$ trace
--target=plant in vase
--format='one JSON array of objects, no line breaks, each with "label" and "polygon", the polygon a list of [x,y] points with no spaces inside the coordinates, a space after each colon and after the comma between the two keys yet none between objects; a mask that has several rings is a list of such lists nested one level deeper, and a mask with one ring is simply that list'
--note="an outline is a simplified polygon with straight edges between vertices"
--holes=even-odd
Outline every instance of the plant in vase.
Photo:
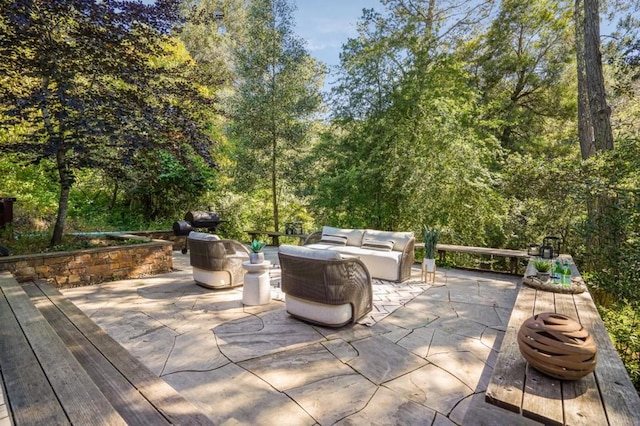
[{"label": "plant in vase", "polygon": [[262,251],[266,243],[258,241],[257,239],[253,239],[250,245],[251,252],[249,256],[250,263],[255,264],[264,263],[264,254]]},{"label": "plant in vase", "polygon": [[423,232],[425,243],[425,255],[422,266],[423,277],[426,282],[427,275],[431,277],[431,281],[435,281],[435,272],[436,268],[435,263],[435,255],[437,250],[436,246],[440,236],[441,230],[424,226],[424,230]]},{"label": "plant in vase", "polygon": [[545,282],[549,280],[550,278],[551,263],[545,259],[539,258],[534,261],[534,266],[537,273],[537,277],[540,281]]}]

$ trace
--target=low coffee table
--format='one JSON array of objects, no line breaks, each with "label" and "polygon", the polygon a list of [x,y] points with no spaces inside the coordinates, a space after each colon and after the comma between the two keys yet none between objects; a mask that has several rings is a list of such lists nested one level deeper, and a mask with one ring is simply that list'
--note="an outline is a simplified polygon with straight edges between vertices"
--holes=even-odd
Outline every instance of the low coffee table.
[{"label": "low coffee table", "polygon": [[271,303],[271,291],[269,271],[271,265],[271,261],[263,261],[265,262],[254,264],[246,261],[241,264],[245,270],[242,301],[246,305],[261,305]]}]

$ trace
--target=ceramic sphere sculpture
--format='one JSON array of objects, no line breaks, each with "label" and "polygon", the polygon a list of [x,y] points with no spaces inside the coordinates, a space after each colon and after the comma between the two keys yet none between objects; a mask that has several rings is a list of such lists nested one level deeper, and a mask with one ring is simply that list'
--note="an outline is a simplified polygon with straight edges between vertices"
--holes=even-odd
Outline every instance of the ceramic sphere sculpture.
[{"label": "ceramic sphere sculpture", "polygon": [[594,340],[586,329],[578,322],[564,315],[553,313],[540,313],[526,320],[522,325],[518,333],[518,343],[520,351],[523,356],[532,367],[552,377],[565,380],[574,380],[579,379],[594,371],[597,361],[596,356],[597,350]]}]

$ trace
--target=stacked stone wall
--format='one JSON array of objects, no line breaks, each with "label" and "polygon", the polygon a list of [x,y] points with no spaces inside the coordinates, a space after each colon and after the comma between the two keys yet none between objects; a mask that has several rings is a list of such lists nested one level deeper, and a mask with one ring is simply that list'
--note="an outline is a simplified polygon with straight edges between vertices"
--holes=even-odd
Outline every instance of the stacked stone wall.
[{"label": "stacked stone wall", "polygon": [[[157,239],[145,243],[80,250],[69,252],[60,252],[15,256],[0,257],[0,271],[5,270],[11,272],[17,280],[21,282],[39,279],[44,279],[58,288],[73,287],[96,284],[107,281],[136,278],[170,272],[173,267],[172,253],[173,249],[172,242]],[[132,239],[137,237],[133,235],[117,235],[110,238]]]}]

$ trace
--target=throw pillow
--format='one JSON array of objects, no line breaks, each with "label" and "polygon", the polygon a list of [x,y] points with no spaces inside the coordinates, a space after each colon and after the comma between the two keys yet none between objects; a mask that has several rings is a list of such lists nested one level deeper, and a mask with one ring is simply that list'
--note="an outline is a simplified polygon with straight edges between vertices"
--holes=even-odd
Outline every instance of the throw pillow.
[{"label": "throw pillow", "polygon": [[362,248],[374,250],[385,251],[392,251],[394,246],[394,240],[379,240],[371,238],[365,238],[362,244]]},{"label": "throw pillow", "polygon": [[320,243],[323,243],[337,245],[346,246],[347,242],[347,236],[343,235],[329,234],[323,234],[321,238]]}]

